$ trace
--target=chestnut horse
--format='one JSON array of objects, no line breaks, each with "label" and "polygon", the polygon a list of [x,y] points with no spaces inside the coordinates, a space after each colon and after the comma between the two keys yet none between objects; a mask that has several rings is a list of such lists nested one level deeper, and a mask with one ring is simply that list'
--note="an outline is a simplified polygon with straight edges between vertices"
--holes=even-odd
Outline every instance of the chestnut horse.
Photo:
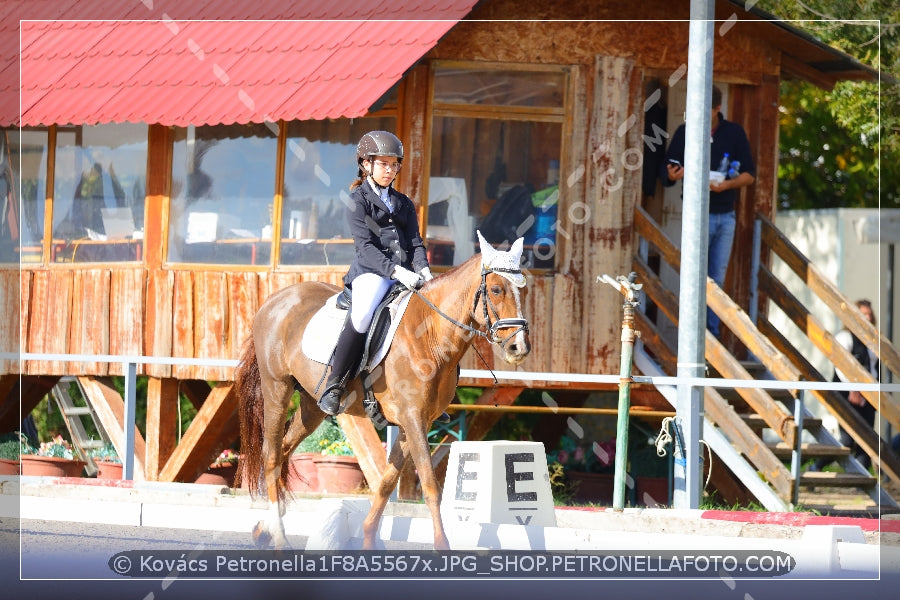
[{"label": "chestnut horse", "polygon": [[[518,239],[506,253],[492,248],[482,240],[482,253],[427,283],[412,296],[388,352],[380,366],[380,376],[371,385],[384,417],[400,429],[381,481],[369,483],[374,491],[371,509],[364,522],[363,549],[374,549],[382,514],[407,459],[412,457],[433,522],[435,549],[450,549],[439,512],[440,491],[433,468],[426,435],[433,421],[444,411],[455,395],[459,362],[477,334],[500,347],[507,362],[518,365],[530,351],[527,322],[522,316],[519,290],[526,282],[519,268],[523,240]],[[320,424],[325,416],[316,405],[315,393],[325,366],[304,356],[300,342],[307,322],[339,289],[327,283],[310,281],[296,284],[271,295],[256,314],[235,375],[239,408],[242,461],[240,477],[248,482],[252,494],[268,497],[269,516],[257,524],[252,534],[258,547],[287,547],[282,518],[286,505],[286,481],[290,456],[299,443]],[[364,394],[359,376],[347,385],[347,397],[361,399]],[[301,402],[289,423],[285,423],[296,380]],[[359,399],[346,408],[348,414],[365,415],[363,404]]]}]

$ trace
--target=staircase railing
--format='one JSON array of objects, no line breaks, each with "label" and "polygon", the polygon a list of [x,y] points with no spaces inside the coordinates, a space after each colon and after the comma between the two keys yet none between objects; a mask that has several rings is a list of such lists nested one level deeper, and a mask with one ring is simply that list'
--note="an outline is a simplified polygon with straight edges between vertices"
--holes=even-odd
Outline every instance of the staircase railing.
[{"label": "staircase railing", "polygon": [[[707,279],[707,303],[734,335],[765,367],[775,378],[784,381],[826,381],[765,317],[757,316],[756,323],[724,292],[711,279]],[[818,273],[815,267],[763,216],[761,240],[808,283],[809,287],[840,315],[846,326],[866,343],[882,343],[882,360],[886,367],[900,366],[900,356],[880,334],[859,314],[846,314],[851,303],[831,284]],[[784,499],[795,497],[797,483],[773,452],[759,443],[759,438],[742,420],[732,418],[735,412],[718,395],[706,393],[705,408],[708,415],[725,433],[729,440],[746,455]],[[758,277],[760,291],[782,308],[829,358],[855,381],[872,381],[851,355],[845,351],[787,291],[765,266],[759,266]],[[839,422],[893,479],[900,473],[900,465],[886,445],[838,393],[831,391],[812,391],[837,418]],[[799,433],[793,415],[763,390],[737,389],[742,398],[790,448],[800,449]],[[637,254],[632,263],[645,292],[663,314],[677,326],[678,320],[678,299]],[[635,232],[658,251],[660,258],[676,271],[680,269],[680,251],[643,209],[638,207],[635,214]],[[752,377],[724,346],[707,331],[705,356],[710,365],[723,376],[732,379],[752,379]],[[676,355],[646,317],[640,315],[638,323],[645,343],[667,370],[675,363]],[[884,416],[893,424],[899,412],[889,395],[870,391],[866,398],[877,403],[880,399]]]},{"label": "staircase railing", "polygon": [[[895,374],[900,374],[900,355],[890,341],[865,319],[856,306],[803,255],[765,215],[757,214],[760,243],[784,262],[801,280],[815,296],[819,298],[858,339],[879,356],[882,365]],[[765,265],[760,265],[757,274],[759,289],[762,294],[758,306],[766,299],[777,305],[818,350],[851,381],[873,384],[877,382],[820,322],[772,273]],[[837,420],[840,425],[860,446],[891,478],[896,480],[900,474],[900,461],[872,428],[837,392],[824,390],[812,392]],[[826,381],[825,377],[763,316],[758,316],[756,325],[791,363],[806,381]],[[861,390],[862,394],[895,429],[900,429],[900,407],[890,394],[884,392]]]}]

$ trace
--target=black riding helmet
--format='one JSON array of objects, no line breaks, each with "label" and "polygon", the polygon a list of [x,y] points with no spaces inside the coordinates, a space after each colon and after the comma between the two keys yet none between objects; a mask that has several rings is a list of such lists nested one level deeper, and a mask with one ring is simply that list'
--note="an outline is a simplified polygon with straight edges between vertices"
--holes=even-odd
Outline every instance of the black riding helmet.
[{"label": "black riding helmet", "polygon": [[401,164],[404,156],[403,145],[399,138],[392,133],[385,131],[372,131],[363,135],[358,144],[357,151],[360,178],[367,175],[362,166],[364,160],[372,161],[374,156],[385,156],[396,157]]}]

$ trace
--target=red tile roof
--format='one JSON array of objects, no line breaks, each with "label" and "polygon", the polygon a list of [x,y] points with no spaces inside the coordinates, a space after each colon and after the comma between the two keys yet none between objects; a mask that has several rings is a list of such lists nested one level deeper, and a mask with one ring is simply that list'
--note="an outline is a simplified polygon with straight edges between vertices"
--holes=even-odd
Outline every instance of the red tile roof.
[{"label": "red tile roof", "polygon": [[[368,3],[340,1],[313,10],[304,3],[276,3],[260,0],[229,3],[215,11],[227,10],[229,18],[265,18],[273,20],[223,21],[173,20],[183,8],[151,15],[153,20],[22,21],[21,26],[21,124],[26,125],[77,123],[140,122],[175,125],[317,119],[361,116],[473,6],[477,0],[418,1],[414,0],[378,0]],[[0,125],[15,124],[18,108],[10,112],[8,90],[0,89]],[[0,28],[0,77],[9,72],[9,36]],[[144,19],[148,3],[135,0],[124,15],[128,19]],[[93,2],[85,2],[81,10],[52,14],[52,18],[92,14]],[[212,4],[198,2],[190,18],[209,16]],[[45,11],[41,18],[49,19],[50,3],[34,2]],[[382,22],[371,20],[391,17],[405,20]],[[281,20],[310,17],[314,20]]]}]

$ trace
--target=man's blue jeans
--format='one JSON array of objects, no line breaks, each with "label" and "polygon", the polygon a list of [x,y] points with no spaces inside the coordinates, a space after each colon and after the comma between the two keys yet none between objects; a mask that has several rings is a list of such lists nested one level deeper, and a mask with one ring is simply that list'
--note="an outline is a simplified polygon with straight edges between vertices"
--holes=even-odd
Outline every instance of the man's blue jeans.
[{"label": "man's blue jeans", "polygon": [[[735,211],[725,213],[709,214],[708,276],[716,282],[721,289],[724,284],[733,243],[736,226],[736,220]],[[718,338],[720,331],[720,319],[708,307],[707,312],[707,328]]]}]

